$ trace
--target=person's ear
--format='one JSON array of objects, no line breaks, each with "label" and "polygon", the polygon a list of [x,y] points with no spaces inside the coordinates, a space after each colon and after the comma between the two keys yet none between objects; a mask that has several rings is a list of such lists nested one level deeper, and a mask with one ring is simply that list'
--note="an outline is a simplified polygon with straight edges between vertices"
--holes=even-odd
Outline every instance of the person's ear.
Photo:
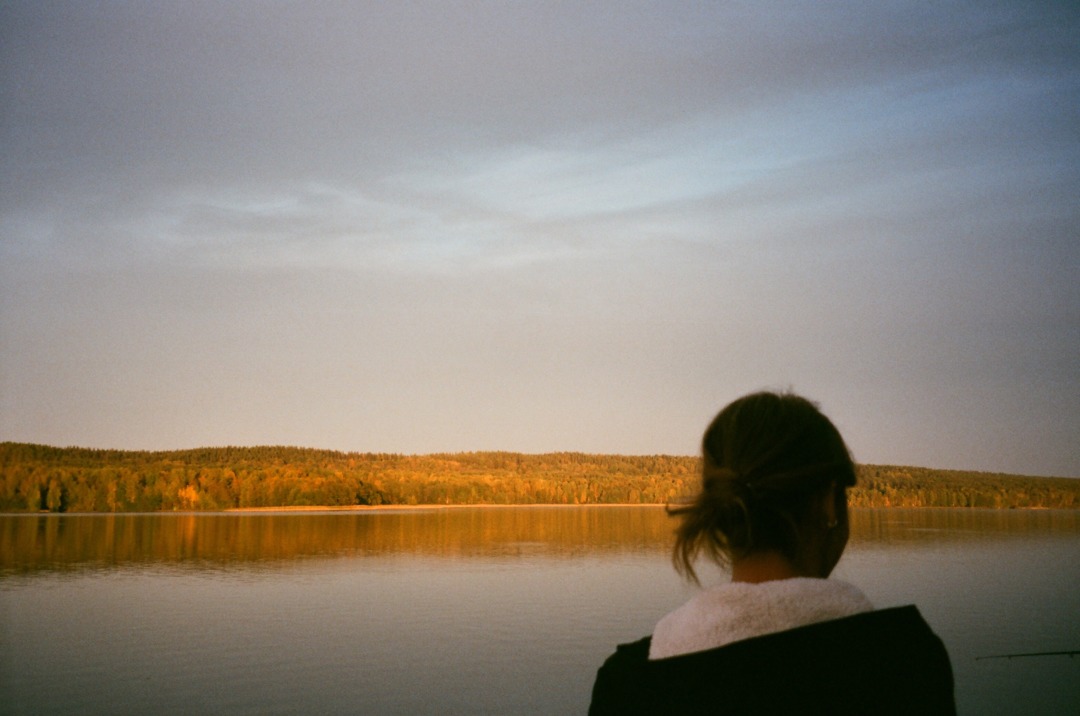
[{"label": "person's ear", "polygon": [[838,521],[836,493],[837,489],[837,485],[834,481],[829,486],[823,497],[822,510],[826,527],[831,529],[837,526]]}]

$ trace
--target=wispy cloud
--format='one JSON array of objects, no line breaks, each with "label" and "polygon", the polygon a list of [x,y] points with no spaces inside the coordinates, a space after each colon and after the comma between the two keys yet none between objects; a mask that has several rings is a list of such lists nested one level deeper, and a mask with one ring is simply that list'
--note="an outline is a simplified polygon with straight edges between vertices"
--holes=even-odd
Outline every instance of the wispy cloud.
[{"label": "wispy cloud", "polygon": [[0,11],[0,438],[141,448],[244,441],[307,443],[347,449],[576,449],[631,452],[691,451],[709,414],[737,393],[767,385],[801,388],[834,409],[862,460],[1080,474],[1073,446],[1080,375],[1068,357],[1080,351],[1079,241],[1080,126],[1080,13],[1069,4],[981,0],[943,6],[908,3],[705,4],[632,2],[581,6],[419,3],[279,5],[246,2],[147,7],[6,3]]}]

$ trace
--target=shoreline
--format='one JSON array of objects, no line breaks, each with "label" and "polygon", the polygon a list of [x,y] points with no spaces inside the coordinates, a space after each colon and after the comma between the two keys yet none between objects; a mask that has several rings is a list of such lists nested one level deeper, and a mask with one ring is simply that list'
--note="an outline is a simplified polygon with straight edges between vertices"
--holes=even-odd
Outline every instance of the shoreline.
[{"label": "shoreline", "polygon": [[241,513],[278,512],[333,512],[423,510],[473,508],[495,509],[516,508],[613,508],[624,507],[647,508],[664,508],[666,503],[598,503],[576,504],[550,503],[515,504],[433,504],[403,504],[327,506],[293,506],[229,508],[222,510],[192,511],[194,513]]},{"label": "shoreline", "polygon": [[[597,503],[575,504],[552,503],[510,504],[432,504],[321,506],[284,506],[229,508],[222,510],[177,510],[146,512],[134,511],[103,512],[82,512],[20,511],[14,512],[0,511],[0,516],[106,516],[129,515],[204,515],[298,513],[359,512],[390,512],[470,509],[584,509],[633,508],[664,509],[669,503]],[[1019,512],[1080,512],[1080,507],[1007,507],[911,506],[895,505],[874,507],[849,506],[849,510],[915,510]]]}]

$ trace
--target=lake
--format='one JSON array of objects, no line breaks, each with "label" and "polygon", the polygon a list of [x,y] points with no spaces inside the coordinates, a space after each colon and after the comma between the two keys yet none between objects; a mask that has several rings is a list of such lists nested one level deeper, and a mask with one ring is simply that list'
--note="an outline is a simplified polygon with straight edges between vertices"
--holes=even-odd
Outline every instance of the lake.
[{"label": "lake", "polygon": [[[694,593],[669,566],[672,523],[660,507],[474,507],[332,512],[117,515],[0,515],[0,710],[12,714],[142,713],[583,714],[595,671],[616,644],[647,635],[658,618]],[[1080,649],[1080,511],[853,510],[851,543],[834,576],[857,584],[879,608],[915,602],[951,652],[961,714],[1060,714],[1080,711],[1080,659],[1062,655],[989,660],[981,656]],[[721,571],[702,569],[704,584],[726,579]]]}]

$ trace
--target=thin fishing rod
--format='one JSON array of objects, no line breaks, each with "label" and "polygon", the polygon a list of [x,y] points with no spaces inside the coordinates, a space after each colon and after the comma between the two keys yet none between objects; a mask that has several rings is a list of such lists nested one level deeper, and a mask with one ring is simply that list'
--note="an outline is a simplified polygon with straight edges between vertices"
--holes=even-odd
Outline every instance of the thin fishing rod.
[{"label": "thin fishing rod", "polygon": [[1046,652],[1024,653],[993,655],[976,657],[976,660],[991,659],[1007,659],[1027,657],[1056,656],[1067,655],[1071,658],[1080,654],[1080,650],[1072,650],[1070,651],[1060,651]]}]

